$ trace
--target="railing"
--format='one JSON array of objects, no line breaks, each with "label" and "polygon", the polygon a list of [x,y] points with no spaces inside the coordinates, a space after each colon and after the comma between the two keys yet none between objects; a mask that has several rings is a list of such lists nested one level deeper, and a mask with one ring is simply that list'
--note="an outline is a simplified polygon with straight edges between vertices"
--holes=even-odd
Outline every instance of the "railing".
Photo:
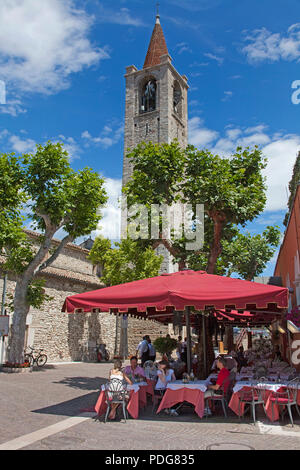
[{"label": "railing", "polygon": [[237,349],[241,346],[244,339],[248,332],[248,330],[244,328],[245,329],[242,329],[237,338],[236,343],[236,347]]}]

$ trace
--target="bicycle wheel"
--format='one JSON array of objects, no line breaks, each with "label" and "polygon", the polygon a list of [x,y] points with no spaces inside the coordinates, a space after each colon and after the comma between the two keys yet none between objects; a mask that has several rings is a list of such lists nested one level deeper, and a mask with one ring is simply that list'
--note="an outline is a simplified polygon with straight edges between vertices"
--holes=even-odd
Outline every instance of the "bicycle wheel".
[{"label": "bicycle wheel", "polygon": [[34,362],[33,356],[29,354],[25,354],[24,357],[24,361],[25,363],[29,363],[30,366],[34,365],[33,364],[33,360]]},{"label": "bicycle wheel", "polygon": [[46,364],[47,360],[47,356],[44,354],[40,355],[36,360],[37,366],[40,367],[44,366]]}]

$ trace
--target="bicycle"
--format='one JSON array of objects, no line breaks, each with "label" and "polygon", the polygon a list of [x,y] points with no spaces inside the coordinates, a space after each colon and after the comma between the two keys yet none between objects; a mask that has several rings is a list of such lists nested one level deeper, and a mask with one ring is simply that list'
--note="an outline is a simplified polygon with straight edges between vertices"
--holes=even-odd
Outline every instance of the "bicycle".
[{"label": "bicycle", "polygon": [[[47,360],[48,359],[46,354],[41,354],[43,350],[44,349],[41,349],[37,350],[29,346],[27,347],[32,351],[28,353],[27,354],[25,350],[24,361],[24,362],[28,362],[30,366],[33,366],[35,362],[38,367],[42,367],[46,364]],[[34,355],[35,351],[38,354]]]}]

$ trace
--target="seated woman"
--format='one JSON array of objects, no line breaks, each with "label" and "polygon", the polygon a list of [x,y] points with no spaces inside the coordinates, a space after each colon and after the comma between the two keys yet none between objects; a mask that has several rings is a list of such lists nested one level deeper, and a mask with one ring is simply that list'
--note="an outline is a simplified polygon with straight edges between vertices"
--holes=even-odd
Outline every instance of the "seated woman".
[{"label": "seated woman", "polygon": [[[132,381],[129,378],[126,373],[123,372],[122,367],[122,363],[119,359],[114,362],[114,366],[113,368],[109,373],[109,380],[116,379],[118,379],[122,381],[126,381],[129,385],[132,385]],[[111,406],[111,411],[109,415],[109,419],[113,420],[116,416],[116,412],[119,405],[120,404],[114,403]]]},{"label": "seated woman", "polygon": [[170,368],[169,362],[165,360],[159,361],[157,375],[158,379],[156,384],[155,387],[155,393],[160,394],[161,394],[161,391],[165,391],[168,383],[169,383],[176,380],[175,373],[174,375],[174,370]]}]

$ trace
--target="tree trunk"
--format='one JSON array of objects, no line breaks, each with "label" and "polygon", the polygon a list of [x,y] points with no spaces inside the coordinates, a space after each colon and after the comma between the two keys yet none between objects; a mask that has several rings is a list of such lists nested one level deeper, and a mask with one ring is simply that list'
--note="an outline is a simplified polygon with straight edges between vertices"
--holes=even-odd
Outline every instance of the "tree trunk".
[{"label": "tree trunk", "polygon": [[[203,330],[202,326],[199,326],[199,335],[197,349],[198,362],[197,365],[197,377],[200,379],[206,379],[208,375],[210,375],[211,368],[215,358],[213,344],[213,335],[210,334],[209,327],[209,318],[205,316],[206,344],[206,361],[204,360],[205,356],[205,352],[203,346],[204,343],[203,338]],[[205,369],[205,361],[206,363],[206,372]]]},{"label": "tree trunk", "polygon": [[30,309],[26,299],[28,286],[28,283],[21,280],[17,280],[14,299],[14,309],[13,320],[10,332],[9,345],[8,358],[9,362],[16,363],[22,363],[24,359],[24,347],[26,327],[26,321],[27,315]]},{"label": "tree trunk", "polygon": [[208,214],[212,219],[214,223],[214,229],[213,240],[208,260],[207,271],[208,274],[214,274],[217,260],[222,251],[221,241],[222,237],[223,228],[226,221],[226,217],[223,213],[219,212],[215,212]]}]

